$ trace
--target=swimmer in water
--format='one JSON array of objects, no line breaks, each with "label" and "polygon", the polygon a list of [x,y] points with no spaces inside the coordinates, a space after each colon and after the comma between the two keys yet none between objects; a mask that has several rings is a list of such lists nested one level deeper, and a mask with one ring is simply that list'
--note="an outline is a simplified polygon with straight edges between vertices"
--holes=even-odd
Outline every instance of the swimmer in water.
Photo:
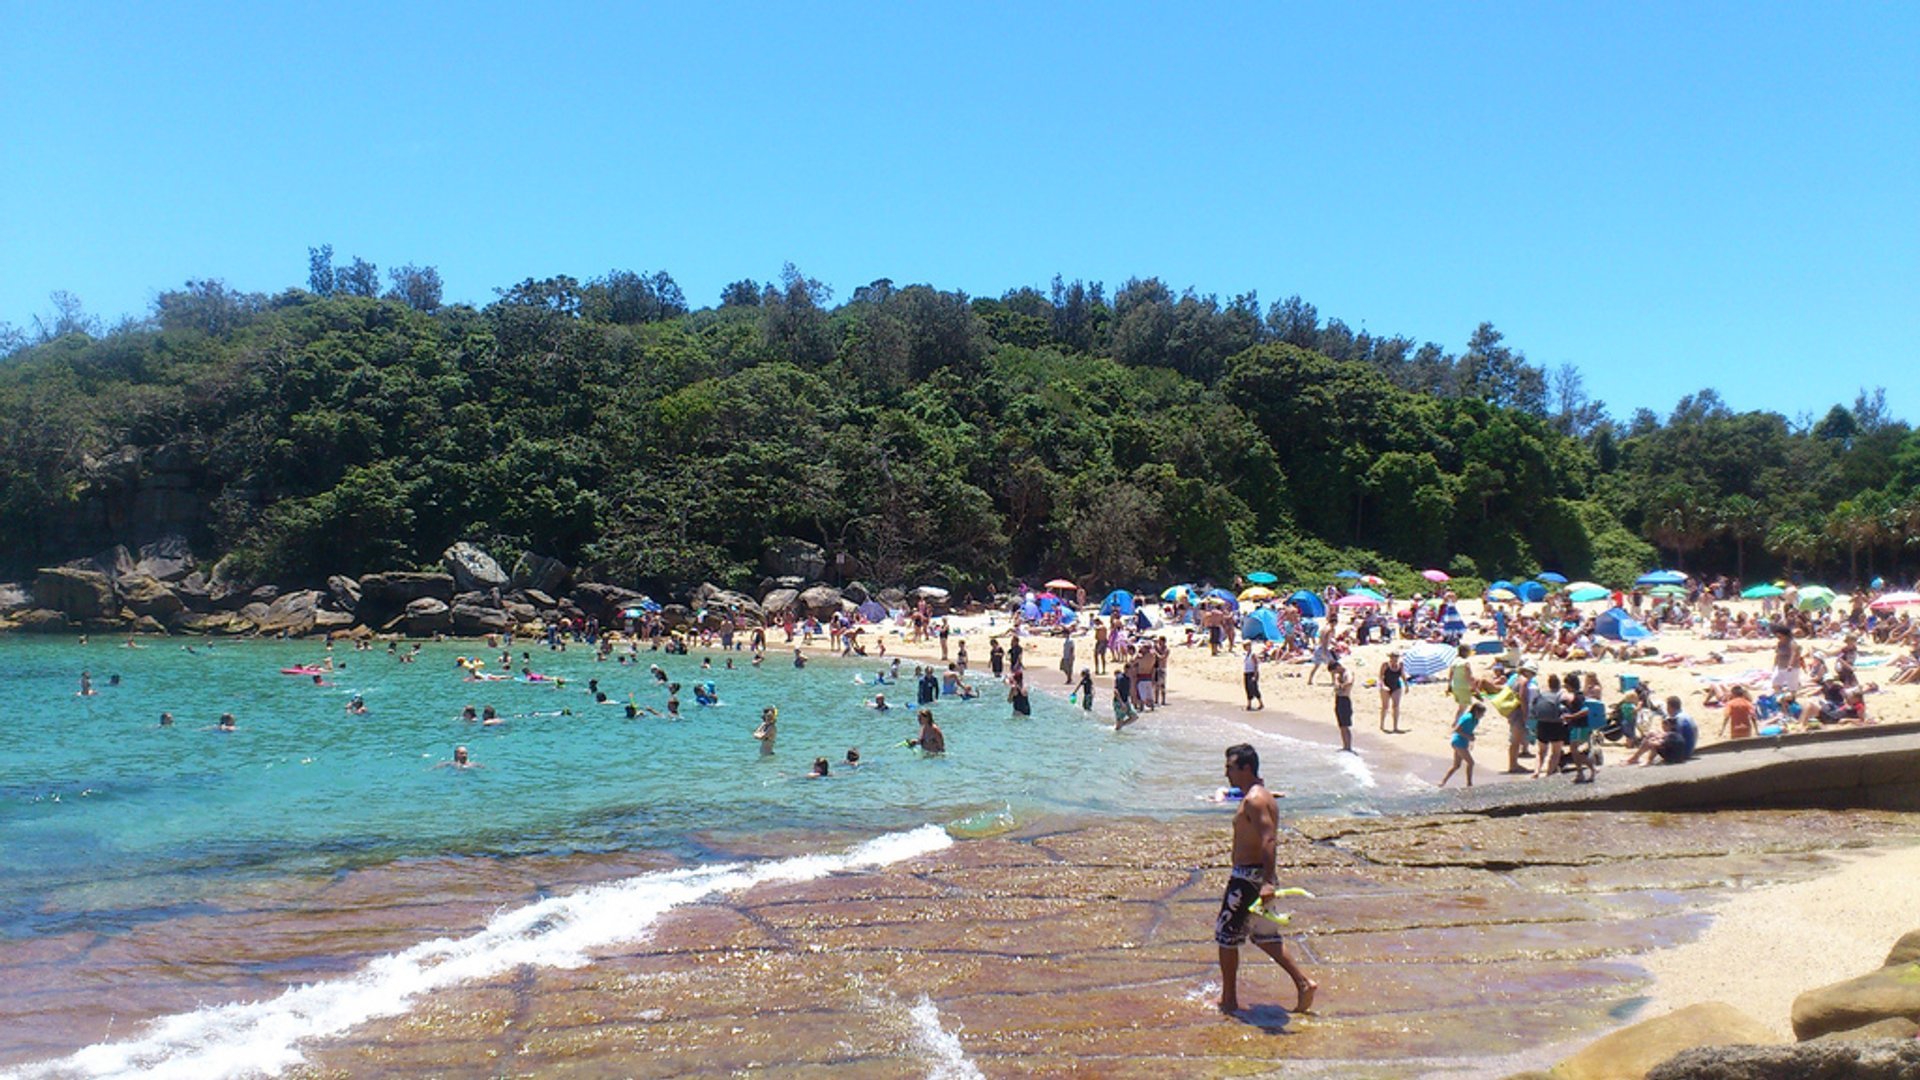
[{"label": "swimmer in water", "polygon": [[939,755],[945,752],[944,734],[935,722],[932,710],[922,708],[917,715],[920,727],[919,736],[907,741],[907,746],[918,749],[929,755]]},{"label": "swimmer in water", "polygon": [[224,732],[231,732],[237,730],[237,722],[233,714],[229,712],[221,715],[216,726],[210,730],[216,730]]},{"label": "swimmer in water", "polygon": [[778,713],[777,708],[769,706],[763,710],[760,723],[752,735],[760,744],[760,753],[762,757],[773,756],[777,734],[777,725]]},{"label": "swimmer in water", "polygon": [[489,705],[483,709],[481,721],[482,726],[497,726],[506,722],[498,715],[495,706]]},{"label": "swimmer in water", "polygon": [[886,700],[883,693],[877,693],[874,697],[869,707],[877,711],[889,711],[891,707]]},{"label": "swimmer in water", "polygon": [[844,761],[844,765],[849,768],[854,768],[859,766],[861,762],[860,754],[858,748],[855,747],[848,750]]},{"label": "swimmer in water", "polygon": [[807,662],[807,659],[800,648],[796,647],[794,651],[793,662],[793,666],[797,669],[804,668]]},{"label": "swimmer in water", "polygon": [[450,768],[461,769],[484,768],[482,764],[471,760],[466,746],[455,746],[452,761],[438,763],[434,768]]},{"label": "swimmer in water", "polygon": [[96,692],[91,682],[90,672],[83,670],[80,677],[80,687],[77,696],[93,696]]},{"label": "swimmer in water", "polygon": [[346,710],[349,714],[358,715],[367,715],[369,710],[361,695],[355,694],[347,704]]},{"label": "swimmer in water", "polygon": [[473,722],[478,720],[478,715],[474,706],[468,703],[463,709],[459,719],[465,722]]},{"label": "swimmer in water", "polygon": [[169,712],[162,712],[160,718],[158,726],[164,728],[174,726],[175,721],[173,715]]},{"label": "swimmer in water", "polygon": [[808,778],[827,778],[830,774],[830,763],[826,757],[817,757],[814,762]]},{"label": "swimmer in water", "polygon": [[334,684],[325,681],[323,674],[314,674],[312,677],[312,685],[316,687],[330,687]]}]

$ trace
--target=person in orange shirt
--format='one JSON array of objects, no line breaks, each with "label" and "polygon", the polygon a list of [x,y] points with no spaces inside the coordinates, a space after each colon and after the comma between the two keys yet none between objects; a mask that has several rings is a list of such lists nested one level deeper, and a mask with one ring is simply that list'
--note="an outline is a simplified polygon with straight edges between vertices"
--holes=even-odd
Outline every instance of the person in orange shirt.
[{"label": "person in orange shirt", "polygon": [[1730,733],[1732,738],[1748,738],[1755,734],[1755,708],[1744,686],[1736,685],[1730,688],[1720,733],[1724,737]]}]

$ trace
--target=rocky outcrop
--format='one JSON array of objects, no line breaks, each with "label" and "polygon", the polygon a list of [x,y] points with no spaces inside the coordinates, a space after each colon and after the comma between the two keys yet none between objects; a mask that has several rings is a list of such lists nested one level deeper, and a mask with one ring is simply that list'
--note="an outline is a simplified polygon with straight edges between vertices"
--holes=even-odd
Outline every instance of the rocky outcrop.
[{"label": "rocky outcrop", "polygon": [[769,542],[762,552],[762,566],[766,573],[775,576],[794,576],[809,580],[819,580],[825,575],[827,566],[826,550],[814,543],[793,538],[782,538]]},{"label": "rocky outcrop", "polygon": [[196,570],[196,561],[185,539],[178,536],[170,536],[141,546],[138,551],[138,557],[132,569],[133,573],[169,583],[181,581]]},{"label": "rocky outcrop", "polygon": [[419,597],[407,603],[402,618],[405,632],[411,635],[424,636],[452,631],[453,625],[450,605],[445,601],[432,597]]},{"label": "rocky outcrop", "polygon": [[450,606],[455,590],[452,575],[436,573],[392,572],[365,575],[360,580],[361,598],[355,609],[361,621],[373,626],[381,626],[405,612],[414,600],[433,599]]},{"label": "rocky outcrop", "polygon": [[40,607],[59,612],[75,621],[93,621],[117,615],[120,606],[108,576],[97,570],[85,570],[68,567],[53,567],[40,570],[33,589],[34,599]]},{"label": "rocky outcrop", "polygon": [[513,620],[505,609],[482,603],[460,600],[451,605],[449,612],[453,634],[464,636],[478,636],[501,633],[511,628]]},{"label": "rocky outcrop", "polygon": [[11,613],[8,617],[15,628],[23,632],[38,633],[64,633],[73,629],[73,624],[64,613],[54,610],[42,608],[29,608]]},{"label": "rocky outcrop", "polygon": [[778,618],[796,607],[800,594],[798,590],[793,588],[776,588],[763,596],[761,604],[764,618]]},{"label": "rocky outcrop", "polygon": [[1571,1057],[1554,1066],[1550,1073],[1561,1080],[1640,1080],[1653,1068],[1681,1051],[1701,1047],[1720,1047],[1747,1044],[1773,1044],[1779,1042],[1764,1025],[1731,1005],[1721,1002],[1708,1002],[1683,1008],[1668,1014],[1625,1027],[1599,1039]]},{"label": "rocky outcrop", "polygon": [[572,597],[586,616],[599,619],[603,624],[612,624],[621,619],[624,610],[638,605],[646,599],[645,595],[634,590],[601,583],[587,583],[576,586]]},{"label": "rocky outcrop", "polygon": [[359,605],[362,593],[360,583],[352,578],[341,575],[332,575],[327,580],[328,591],[335,607],[344,612],[356,612]]},{"label": "rocky outcrop", "polygon": [[323,594],[314,590],[302,590],[278,596],[271,601],[262,615],[251,614],[258,604],[249,604],[241,612],[253,618],[261,634],[297,636],[308,634],[315,630],[316,617]]},{"label": "rocky outcrop", "polygon": [[717,618],[729,613],[744,616],[753,622],[764,622],[763,606],[744,594],[718,588],[708,582],[695,591],[694,606],[704,608],[707,614]]},{"label": "rocky outcrop", "polygon": [[471,542],[461,541],[443,551],[442,559],[459,592],[484,591],[507,588],[510,579],[494,559]]},{"label": "rocky outcrop", "polygon": [[1861,1042],[1825,1041],[1775,1046],[1731,1046],[1698,1048],[1681,1052],[1645,1073],[1647,1080],[1909,1080],[1920,1075],[1920,1042],[1910,1039],[1881,1039]]},{"label": "rocky outcrop", "polygon": [[165,623],[186,611],[186,603],[170,587],[152,576],[137,573],[121,579],[118,583],[121,603],[137,617],[147,617]]},{"label": "rocky outcrop", "polygon": [[1913,959],[1920,950],[1920,932],[1909,932],[1897,942],[1883,967],[1863,976],[1807,991],[1795,999],[1791,1017],[1793,1029],[1799,1040],[1810,1040],[1825,1034],[1858,1028],[1881,1020],[1896,1017],[1920,1021],[1920,959]]},{"label": "rocky outcrop", "polygon": [[837,614],[842,610],[843,597],[838,589],[823,584],[813,586],[800,593],[797,600],[797,606],[810,617],[825,619]]},{"label": "rocky outcrop", "polygon": [[559,593],[564,587],[572,571],[568,566],[557,559],[533,553],[524,553],[516,560],[510,578],[510,586],[517,590],[535,590],[550,595]]}]

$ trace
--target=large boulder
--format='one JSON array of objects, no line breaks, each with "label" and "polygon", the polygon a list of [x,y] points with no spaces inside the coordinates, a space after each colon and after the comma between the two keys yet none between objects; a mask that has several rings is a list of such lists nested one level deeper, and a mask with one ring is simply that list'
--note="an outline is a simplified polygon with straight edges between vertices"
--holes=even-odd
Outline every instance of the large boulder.
[{"label": "large boulder", "polygon": [[[301,590],[276,596],[268,605],[264,616],[253,618],[262,634],[298,636],[313,632],[323,594],[316,590]],[[242,613],[251,612],[256,605],[249,604]]]},{"label": "large boulder", "polygon": [[645,595],[637,591],[607,584],[590,582],[577,585],[571,596],[584,614],[609,625],[620,621],[624,610],[637,606],[646,599]]},{"label": "large boulder", "polygon": [[362,592],[359,582],[352,578],[341,575],[332,575],[327,578],[328,591],[334,605],[338,610],[351,613],[357,611]]},{"label": "large boulder", "polygon": [[447,602],[431,597],[420,597],[409,602],[405,607],[402,618],[406,632],[414,636],[427,636],[450,631],[453,626],[450,606]]},{"label": "large boulder", "polygon": [[535,590],[550,595],[561,592],[572,572],[569,567],[558,559],[532,553],[524,553],[516,560],[510,578],[511,587],[518,590]]},{"label": "large boulder", "polygon": [[761,605],[765,618],[776,618],[795,608],[798,602],[800,594],[798,590],[791,588],[776,588],[762,597]]},{"label": "large boulder", "polygon": [[693,613],[687,606],[679,604],[668,604],[658,613],[663,624],[670,629],[677,629],[691,625],[693,621]]},{"label": "large boulder", "polygon": [[888,587],[880,591],[875,598],[885,606],[894,610],[902,610],[909,606],[909,599],[905,591],[897,587]]},{"label": "large boulder", "polygon": [[228,555],[218,560],[207,574],[207,591],[212,604],[222,608],[233,609],[247,603],[246,595],[254,585],[242,571],[234,556]]},{"label": "large boulder", "polygon": [[810,616],[823,619],[832,617],[842,611],[843,598],[839,590],[830,586],[821,584],[812,586],[800,593],[797,602],[800,609]]},{"label": "large boulder", "polygon": [[40,633],[64,633],[73,629],[73,624],[64,613],[54,610],[42,608],[30,608],[10,613],[9,618],[15,628],[23,632]]},{"label": "large boulder", "polygon": [[508,576],[494,559],[477,546],[462,540],[443,551],[442,558],[454,582],[456,590],[461,592],[478,591],[485,592],[506,587],[509,582]]},{"label": "large boulder", "polygon": [[175,630],[196,634],[241,634],[250,632],[255,628],[255,624],[237,613],[221,610],[201,613],[190,612],[174,620],[171,625]]},{"label": "large boulder", "polygon": [[1623,1028],[1603,1037],[1552,1068],[1551,1073],[1562,1080],[1642,1080],[1649,1070],[1681,1051],[1699,1047],[1726,1046],[1745,1044],[1773,1044],[1781,1042],[1767,1027],[1728,1003],[1707,1001]]},{"label": "large boulder", "polygon": [[189,611],[202,612],[212,610],[214,605],[207,575],[197,570],[171,585],[171,590],[178,596]]},{"label": "large boulder", "polygon": [[110,579],[116,579],[134,573],[136,564],[132,555],[123,544],[115,546],[89,557],[72,561],[64,565],[70,568],[98,572]]},{"label": "large boulder", "polygon": [[1887,1018],[1900,1017],[1920,1021],[1920,960],[1912,958],[1920,947],[1920,934],[1910,933],[1899,939],[1882,968],[1859,977],[1807,991],[1795,998],[1791,1015],[1792,1027],[1799,1040],[1809,1040],[1828,1033],[1853,1029]]},{"label": "large boulder", "polygon": [[508,612],[501,608],[490,605],[457,600],[451,607],[449,612],[453,631],[456,635],[473,637],[506,632],[514,622]]},{"label": "large boulder", "polygon": [[456,591],[452,575],[437,573],[391,572],[364,575],[360,580],[361,598],[355,609],[362,621],[370,625],[380,625],[405,612],[409,604],[418,599],[434,599],[449,605]]},{"label": "large boulder", "polygon": [[154,577],[139,573],[135,573],[119,580],[120,602],[138,617],[150,618],[164,622],[187,610],[184,601],[170,587]]},{"label": "large boulder", "polygon": [[508,596],[507,600],[523,603],[541,611],[552,610],[558,607],[558,602],[546,592],[541,590],[530,588],[516,591]]},{"label": "large boulder", "polygon": [[719,617],[729,614],[742,615],[753,622],[764,622],[764,612],[762,606],[749,597],[739,593],[726,590],[715,590],[707,594],[701,601],[709,615]]},{"label": "large boulder", "polygon": [[842,586],[841,590],[843,597],[857,605],[866,603],[871,597],[871,591],[863,581],[852,581]]},{"label": "large boulder", "polygon": [[196,569],[196,560],[183,537],[169,536],[141,546],[132,570],[134,574],[147,576],[162,582],[176,582],[184,579]]},{"label": "large boulder", "polygon": [[1719,1046],[1684,1050],[1647,1072],[1645,1080],[1909,1080],[1920,1075],[1920,1042],[1912,1038],[1857,1041],[1824,1041],[1768,1046]]},{"label": "large boulder", "polygon": [[762,567],[768,573],[775,576],[795,576],[810,580],[818,580],[825,575],[827,566],[826,552],[820,545],[793,538],[782,538],[768,542],[762,553]]},{"label": "large boulder", "polygon": [[34,600],[40,607],[60,612],[72,620],[87,621],[111,617],[118,614],[119,604],[109,577],[98,570],[53,567],[40,570],[33,589]]}]

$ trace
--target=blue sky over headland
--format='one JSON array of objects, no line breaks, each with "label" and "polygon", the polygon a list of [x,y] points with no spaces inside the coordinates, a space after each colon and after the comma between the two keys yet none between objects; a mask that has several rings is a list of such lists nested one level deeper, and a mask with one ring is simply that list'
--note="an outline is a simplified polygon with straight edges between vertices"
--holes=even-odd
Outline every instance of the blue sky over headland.
[{"label": "blue sky over headland", "polygon": [[316,11],[274,6],[12,5],[0,9],[0,319],[25,325],[63,288],[109,319],[146,309],[156,291],[202,276],[265,292],[304,282],[307,247],[331,242],[339,258],[438,266],[450,299],[482,303],[521,277],[667,269],[698,306],[741,277],[769,280],[790,260],[843,296],[878,277],[990,294],[1064,275],[1116,285],[1135,274],[1227,298],[1257,289],[1263,304],[1297,293],[1355,328],[1462,348],[1477,322],[1491,320],[1538,365],[1576,364],[1618,417],[1712,385],[1735,407],[1813,413],[1881,384],[1896,415],[1920,421],[1920,394],[1905,377],[1920,355],[1920,14],[1913,5],[1267,5],[1188,10],[1149,4],[793,7],[719,4],[648,8],[340,3]]}]

